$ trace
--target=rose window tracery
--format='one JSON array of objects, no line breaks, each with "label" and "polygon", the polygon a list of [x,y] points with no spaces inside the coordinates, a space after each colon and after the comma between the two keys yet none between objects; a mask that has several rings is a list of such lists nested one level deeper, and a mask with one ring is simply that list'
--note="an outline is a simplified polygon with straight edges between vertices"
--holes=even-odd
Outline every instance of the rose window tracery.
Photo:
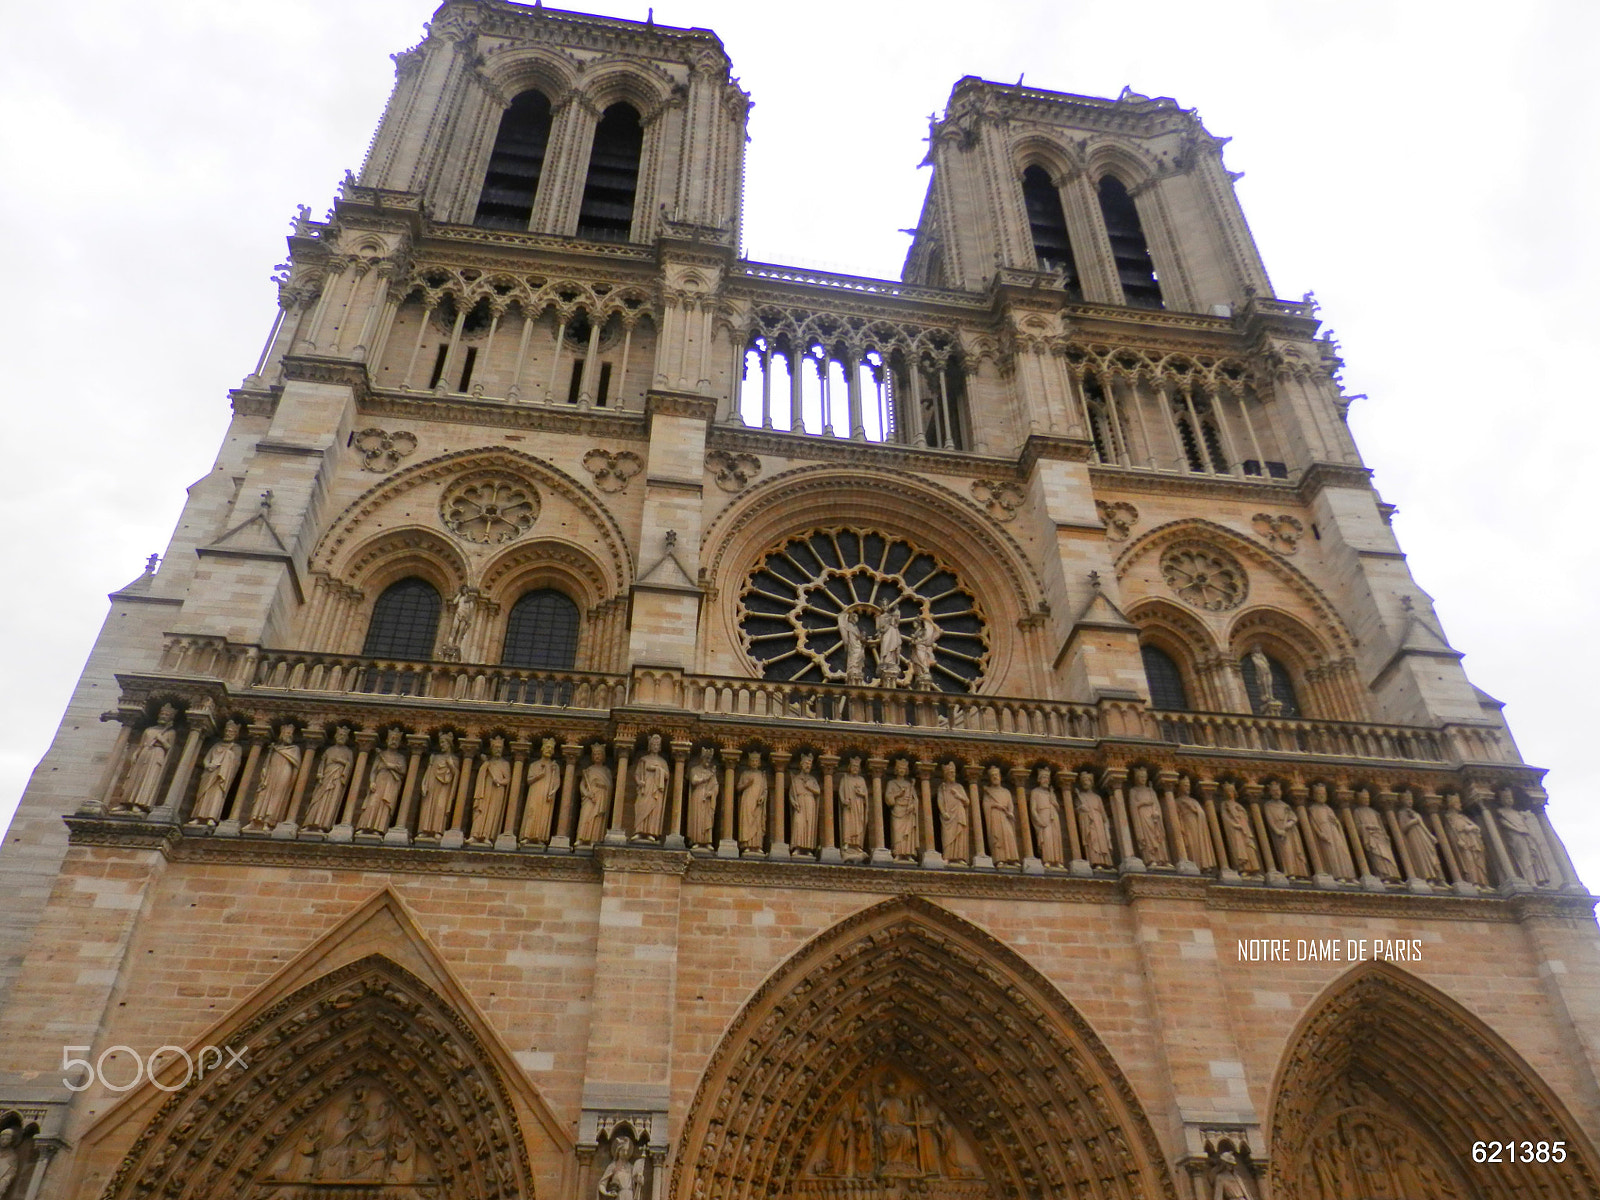
[{"label": "rose window tracery", "polygon": [[873,530],[834,527],[793,538],[767,554],[747,579],[740,604],[740,626],[745,648],[767,679],[965,692],[974,689],[985,673],[988,649],[986,626],[975,596],[964,587],[954,568],[908,541]]},{"label": "rose window tracery", "polygon": [[1162,557],[1160,567],[1164,582],[1182,599],[1195,607],[1214,612],[1226,611],[1241,605],[1248,593],[1248,577],[1242,566],[1228,554],[1212,547],[1188,545],[1171,547]]},{"label": "rose window tracery", "polygon": [[446,490],[441,500],[440,511],[443,522],[452,533],[466,541],[488,545],[509,542],[520,536],[533,526],[540,509],[539,496],[532,486],[513,476],[496,473],[472,475],[459,480]]}]

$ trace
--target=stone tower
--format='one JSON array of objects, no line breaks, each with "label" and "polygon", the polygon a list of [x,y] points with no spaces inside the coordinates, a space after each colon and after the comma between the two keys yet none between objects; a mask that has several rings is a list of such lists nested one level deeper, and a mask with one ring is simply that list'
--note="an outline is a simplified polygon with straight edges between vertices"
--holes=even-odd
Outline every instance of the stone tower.
[{"label": "stone tower", "polygon": [[448,0],[408,52],[364,163],[321,222],[300,213],[267,347],[239,388],[215,469],[195,485],[165,557],[122,591],[0,857],[0,1200],[337,1196],[549,1200],[1026,1200],[1449,1200],[1600,1196],[1600,962],[1591,905],[1493,700],[1472,686],[1407,564],[1345,424],[1339,361],[1309,302],[1275,299],[1214,137],[1170,98],[1089,98],[963,78],[928,133],[932,179],[901,282],[805,271],[740,256],[746,98],[715,35],[487,0]]}]

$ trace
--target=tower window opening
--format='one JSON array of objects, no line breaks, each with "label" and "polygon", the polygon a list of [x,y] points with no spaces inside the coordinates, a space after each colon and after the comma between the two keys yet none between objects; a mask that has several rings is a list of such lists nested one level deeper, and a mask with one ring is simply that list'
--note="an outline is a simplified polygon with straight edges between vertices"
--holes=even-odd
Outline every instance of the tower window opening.
[{"label": "tower window opening", "polygon": [[474,221],[480,227],[522,230],[528,229],[544,160],[551,123],[551,111],[548,99],[538,91],[530,90],[517,95],[502,115]]},{"label": "tower window opening", "polygon": [[432,658],[442,604],[438,591],[425,580],[413,576],[401,580],[387,587],[375,602],[362,652],[367,657],[409,660],[427,660]]},{"label": "tower window opening", "polygon": [[600,364],[596,394],[596,406],[606,406],[612,374],[612,364],[608,362]]},{"label": "tower window opening", "polygon": [[596,127],[580,209],[577,233],[579,237],[607,241],[627,241],[630,237],[642,154],[643,132],[637,112],[625,102],[608,107]]},{"label": "tower window opening", "polygon": [[1158,309],[1164,307],[1161,291],[1134,200],[1120,180],[1109,174],[1100,179],[1098,198],[1126,305]]},{"label": "tower window opening", "polygon": [[1181,671],[1173,658],[1160,648],[1149,645],[1141,645],[1141,655],[1153,708],[1168,711],[1188,711],[1190,707]]},{"label": "tower window opening", "polygon": [[470,385],[478,351],[476,347],[468,347],[465,352],[463,368],[460,378],[458,390],[464,393],[468,391]]},{"label": "tower window opening", "polygon": [[1118,460],[1113,450],[1114,443],[1107,397],[1099,380],[1094,375],[1085,375],[1082,382],[1087,412],[1087,421],[1097,460],[1103,464],[1116,465]]},{"label": "tower window opening", "polygon": [[440,344],[427,387],[430,391],[438,385],[443,375],[449,353],[449,343]]},{"label": "tower window opening", "polygon": [[541,669],[570,670],[574,667],[578,639],[579,611],[573,601],[561,592],[546,588],[528,592],[514,604],[509,615],[501,663],[507,666]]},{"label": "tower window opening", "polygon": [[567,398],[567,403],[576,405],[579,401],[581,389],[585,360],[581,358],[576,358],[573,363]]},{"label": "tower window opening", "polygon": [[1071,298],[1081,298],[1081,288],[1074,256],[1058,191],[1045,170],[1036,164],[1025,169],[1022,178],[1022,186],[1034,249],[1040,270],[1061,269],[1065,274],[1064,289]]}]

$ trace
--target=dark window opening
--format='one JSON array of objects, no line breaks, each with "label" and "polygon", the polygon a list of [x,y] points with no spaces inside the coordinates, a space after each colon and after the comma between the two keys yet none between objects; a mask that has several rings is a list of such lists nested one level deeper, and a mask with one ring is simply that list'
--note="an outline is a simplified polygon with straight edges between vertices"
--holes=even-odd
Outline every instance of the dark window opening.
[{"label": "dark window opening", "polygon": [[1295,718],[1301,715],[1291,675],[1286,667],[1275,658],[1265,655],[1272,683],[1273,698],[1282,706],[1275,714],[1266,714],[1265,701],[1253,657],[1246,656],[1243,666],[1244,681],[1252,713],[1259,716],[1272,715],[1289,718]]},{"label": "dark window opening", "polygon": [[599,375],[597,383],[596,402],[597,406],[604,406],[607,402],[612,372],[612,363],[601,363],[599,370]]},{"label": "dark window opening", "polygon": [[441,343],[439,347],[428,385],[429,391],[437,386],[443,375],[447,360],[449,347],[448,343]]},{"label": "dark window opening", "polygon": [[637,112],[628,104],[620,103],[607,108],[596,128],[580,210],[577,233],[579,237],[611,241],[627,241],[630,237],[642,150],[643,132]]},{"label": "dark window opening", "polygon": [[465,353],[463,368],[460,378],[458,391],[465,393],[469,388],[477,355],[477,348],[469,347]]},{"label": "dark window opening", "polygon": [[1173,658],[1164,651],[1155,646],[1143,645],[1140,651],[1150,693],[1152,708],[1169,711],[1188,711],[1190,707],[1181,672]]},{"label": "dark window opening", "polygon": [[580,396],[583,372],[585,360],[580,358],[575,360],[573,364],[567,399],[568,404],[578,404]]},{"label": "dark window opening", "polygon": [[427,660],[432,658],[441,608],[441,600],[435,588],[421,578],[409,577],[389,586],[378,598],[374,606],[362,653],[370,657],[409,660]]},{"label": "dark window opening", "polygon": [[1042,167],[1035,165],[1027,168],[1022,177],[1023,193],[1039,270],[1061,269],[1065,275],[1065,291],[1073,298],[1081,298],[1081,287],[1058,190]]},{"label": "dark window opening", "polygon": [[1121,181],[1110,174],[1101,179],[1098,190],[1099,202],[1126,304],[1137,307],[1163,308],[1162,295],[1134,201]]},{"label": "dark window opening", "polygon": [[[1288,479],[1288,469],[1286,463],[1269,460],[1265,463],[1267,476],[1274,478]],[[1244,474],[1259,476],[1263,474],[1261,461],[1253,459],[1246,459],[1241,465]]]},{"label": "dark window opening", "polygon": [[480,198],[474,223],[481,227],[524,230],[528,228],[544,160],[551,122],[549,99],[537,91],[527,91],[515,97],[502,116]]},{"label": "dark window opening", "polygon": [[574,666],[578,639],[579,611],[573,601],[560,592],[552,589],[541,589],[524,594],[513,606],[509,615],[502,659],[502,665],[540,669],[571,670]]}]

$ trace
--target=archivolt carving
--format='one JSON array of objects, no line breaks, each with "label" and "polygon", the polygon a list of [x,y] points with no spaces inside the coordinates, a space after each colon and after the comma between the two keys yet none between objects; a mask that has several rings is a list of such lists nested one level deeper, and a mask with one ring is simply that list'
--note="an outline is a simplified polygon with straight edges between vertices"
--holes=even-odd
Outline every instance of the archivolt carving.
[{"label": "archivolt carving", "polygon": [[482,570],[480,589],[495,603],[507,608],[527,587],[536,585],[532,579],[518,583],[522,576],[537,573],[542,577],[536,582],[545,583],[550,575],[558,575],[567,581],[574,594],[573,598],[590,607],[600,604],[612,595],[604,572],[599,563],[582,549],[553,539],[542,538],[512,547]]},{"label": "archivolt carving", "polygon": [[[1600,1195],[1595,1152],[1562,1104],[1515,1051],[1472,1014],[1438,990],[1388,963],[1371,963],[1350,971],[1317,1002],[1292,1038],[1273,1092],[1271,1173],[1273,1194],[1311,1200],[1353,1200],[1385,1194],[1410,1200],[1486,1200],[1537,1195],[1559,1200]],[[1474,1141],[1566,1140],[1567,1162],[1473,1164],[1470,1152]]]},{"label": "archivolt carving", "polygon": [[522,1200],[533,1195],[531,1167],[513,1104],[486,1048],[465,1021],[420,979],[382,955],[369,955],[304,986],[229,1035],[229,1044],[250,1047],[248,1070],[217,1070],[180,1088],[162,1104],[103,1193],[104,1200],[160,1195],[171,1200],[214,1200],[302,1195],[308,1180],[347,1185],[437,1181],[441,1193],[473,1200]]},{"label": "archivolt carving", "polygon": [[[712,1055],[691,1107],[675,1159],[671,1191],[676,1200],[745,1200],[750,1197],[815,1194],[817,1188],[795,1185],[830,1130],[830,1120],[865,1080],[888,1076],[914,1086],[966,1133],[987,1194],[1008,1199],[1042,1195],[1134,1199],[1176,1195],[1149,1121],[1104,1046],[1053,986],[1004,945],[963,920],[917,897],[875,905],[815,939],[778,970],[747,1004]],[[874,1163],[870,1183],[859,1179],[849,1195],[889,1195],[879,1163]],[[875,1115],[879,1124],[899,1119],[887,1110]],[[909,1176],[909,1145],[898,1159]]]},{"label": "archivolt carving", "polygon": [[517,95],[527,90],[536,89],[544,93],[554,107],[560,104],[574,87],[583,64],[574,54],[553,46],[523,46],[487,55],[479,69],[486,80],[507,103]]},{"label": "archivolt carving", "polygon": [[[344,572],[347,581],[359,589],[377,592],[404,575],[415,574],[427,579],[444,595],[452,595],[465,585],[470,571],[459,550],[436,531],[415,527],[404,527],[379,534],[356,550]],[[386,571],[382,568],[387,560],[395,563],[395,569]],[[330,578],[330,584],[341,582]]]},{"label": "archivolt carving", "polygon": [[1218,653],[1217,643],[1207,626],[1190,612],[1167,600],[1153,598],[1128,606],[1127,617],[1143,631],[1151,629],[1164,629],[1175,643],[1196,661],[1206,661]]}]

